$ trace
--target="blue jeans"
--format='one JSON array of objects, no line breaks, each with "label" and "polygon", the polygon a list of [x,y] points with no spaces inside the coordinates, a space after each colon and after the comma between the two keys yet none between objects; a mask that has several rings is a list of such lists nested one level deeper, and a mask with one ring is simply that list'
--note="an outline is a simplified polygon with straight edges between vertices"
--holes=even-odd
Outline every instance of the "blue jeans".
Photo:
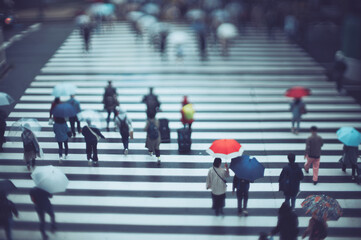
[{"label": "blue jeans", "polygon": [[294,128],[296,122],[296,131],[299,131],[300,127],[300,124],[301,118],[293,118],[292,121],[292,128]]}]

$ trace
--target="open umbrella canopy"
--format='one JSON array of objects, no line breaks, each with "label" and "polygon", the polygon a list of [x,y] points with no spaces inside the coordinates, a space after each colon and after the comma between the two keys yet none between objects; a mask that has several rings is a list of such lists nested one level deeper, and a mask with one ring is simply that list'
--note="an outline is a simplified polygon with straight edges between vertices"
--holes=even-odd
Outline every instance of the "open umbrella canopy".
[{"label": "open umbrella canopy", "polygon": [[361,134],[355,128],[351,127],[342,127],[337,131],[337,135],[338,139],[339,140],[343,143],[348,146],[352,146],[356,147],[360,145],[361,141]]},{"label": "open umbrella canopy", "polygon": [[217,29],[217,35],[219,38],[230,39],[236,37],[238,35],[238,31],[236,27],[233,24],[229,23],[222,23]]},{"label": "open umbrella canopy", "polygon": [[52,113],[54,116],[55,117],[59,117],[63,118],[72,117],[77,115],[77,113],[74,107],[69,103],[59,103],[61,104],[57,104],[52,111]]},{"label": "open umbrella canopy", "polygon": [[310,89],[300,86],[296,86],[287,90],[285,94],[286,97],[297,98],[301,98],[307,96],[309,96],[311,93]]},{"label": "open umbrella canopy", "polygon": [[319,220],[337,220],[341,217],[343,212],[341,207],[337,200],[334,199],[326,195],[322,194],[323,195],[311,195],[306,198],[301,204],[302,208],[306,210],[306,215],[311,215],[315,214]]},{"label": "open umbrella canopy", "polygon": [[186,32],[180,31],[174,31],[176,32],[172,32],[169,36],[169,42],[173,44],[184,44],[189,40],[189,36]]},{"label": "open umbrella canopy", "polygon": [[188,11],[187,10],[186,17],[186,18],[192,21],[199,20],[200,20],[204,19],[206,15],[204,11],[200,9],[192,9]]},{"label": "open umbrella canopy", "polygon": [[158,21],[157,18],[151,15],[145,15],[141,16],[137,21],[137,23],[141,28],[143,30],[147,30]]},{"label": "open umbrella canopy", "polygon": [[229,158],[234,158],[239,156],[242,155],[243,151],[241,144],[239,144],[236,140],[232,139],[218,139],[220,140],[215,140],[212,144],[209,149],[206,150],[206,152],[215,157],[224,158],[228,159]]},{"label": "open umbrella canopy", "polygon": [[242,155],[242,156],[235,158],[231,159],[230,169],[232,169],[237,177],[243,179],[249,180],[250,181],[254,181],[257,179],[264,177],[264,173],[265,167],[255,158],[250,158],[250,156],[246,155]]},{"label": "open umbrella canopy", "polygon": [[135,22],[144,15],[144,13],[139,11],[133,11],[129,12],[126,16],[126,19],[129,21]]},{"label": "open umbrella canopy", "polygon": [[67,96],[68,96],[72,95],[76,93],[77,87],[75,85],[68,83],[60,83],[62,84],[58,84],[53,88],[52,95],[56,97]]},{"label": "open umbrella canopy", "polygon": [[23,129],[27,129],[31,131],[35,134],[41,131],[41,126],[37,119],[31,118],[21,118],[21,119],[17,121],[12,124],[8,133],[8,137],[10,141],[15,141],[17,137],[20,137],[22,132],[25,130]]},{"label": "open umbrella canopy", "polygon": [[52,194],[54,193],[63,192],[65,191],[68,185],[69,181],[65,174],[59,169],[51,165],[47,166],[41,166],[37,167],[31,175],[31,177],[35,183],[37,187],[42,189]]},{"label": "open umbrella canopy", "polygon": [[91,110],[84,110],[77,114],[79,121],[88,122],[90,122],[90,125],[100,129],[104,127],[105,125],[105,119],[101,113],[97,111]]},{"label": "open umbrella canopy", "polygon": [[0,92],[0,106],[9,105],[13,103],[14,101],[14,100],[11,96],[6,93],[2,92]]},{"label": "open umbrella canopy", "polygon": [[0,180],[0,193],[7,194],[17,189],[15,185],[11,182],[13,181],[7,180]]}]

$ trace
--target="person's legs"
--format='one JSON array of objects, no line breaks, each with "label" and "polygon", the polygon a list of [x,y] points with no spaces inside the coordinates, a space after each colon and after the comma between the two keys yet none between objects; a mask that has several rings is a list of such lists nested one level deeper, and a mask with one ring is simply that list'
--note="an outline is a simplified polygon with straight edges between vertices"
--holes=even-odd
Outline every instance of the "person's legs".
[{"label": "person's legs", "polygon": [[342,171],[345,172],[346,172],[346,164],[342,164]]},{"label": "person's legs", "polygon": [[64,144],[65,152],[65,156],[69,155],[68,154],[68,141],[65,141]]},{"label": "person's legs", "polygon": [[76,115],[75,120],[77,124],[77,129],[78,133],[81,133],[81,125],[79,120],[77,116]]},{"label": "person's legs", "polygon": [[59,157],[63,157],[62,156],[63,149],[62,142],[58,142],[58,148],[59,146],[58,154],[59,152]]},{"label": "person's legs", "polygon": [[313,181],[316,182],[318,181],[318,174],[320,163],[320,158],[312,158],[313,172]]},{"label": "person's legs", "polygon": [[51,221],[51,229],[53,233],[56,229],[55,215],[52,207],[51,207],[45,211],[49,214]]},{"label": "person's legs", "polygon": [[291,197],[291,208],[294,209],[295,209],[295,203],[297,194],[292,196]]},{"label": "person's legs", "polygon": [[109,132],[109,128],[110,116],[112,111],[111,110],[107,110],[108,115],[107,116],[106,123],[107,121],[107,129]]},{"label": "person's legs", "polygon": [[45,231],[45,213],[43,209],[37,208],[36,209],[39,219],[40,223],[39,225],[40,231],[42,235],[43,239],[47,239],[47,235]]},{"label": "person's legs", "polygon": [[244,210],[248,209],[247,208],[248,200],[248,191],[244,191],[243,193],[244,199]]},{"label": "person's legs", "polygon": [[97,147],[97,143],[93,144],[92,143],[93,158],[94,164],[97,164],[98,162]]},{"label": "person's legs", "polygon": [[156,157],[160,157],[160,151],[158,147],[157,149],[156,147],[155,152]]},{"label": "person's legs", "polygon": [[74,117],[69,117],[69,122],[71,127],[71,131],[74,137],[75,135],[76,137],[75,128],[75,122],[76,116]]},{"label": "person's legs", "polygon": [[31,160],[32,164],[32,168],[36,167],[35,166],[36,160],[36,158],[34,158]]},{"label": "person's legs", "polygon": [[4,228],[7,240],[12,240],[12,236],[11,231],[13,220],[12,218],[8,218],[7,222],[4,224]]},{"label": "person's legs", "polygon": [[297,120],[296,118],[296,133],[298,133],[300,129],[300,123],[301,119],[300,116]]},{"label": "person's legs", "polygon": [[86,143],[86,148],[87,160],[89,161],[90,160],[92,156],[91,157],[92,151],[92,147],[90,143]]},{"label": "person's legs", "polygon": [[238,208],[238,212],[239,214],[242,213],[242,204],[243,196],[241,191],[237,190],[237,198]]},{"label": "person's legs", "polygon": [[356,175],[356,171],[357,165],[356,164],[352,164],[351,169],[352,167],[352,179],[353,181]]},{"label": "person's legs", "polygon": [[290,196],[285,194],[285,201],[290,207],[290,199],[291,197]]},{"label": "person's legs", "polygon": [[306,163],[304,164],[304,168],[307,173],[309,172],[309,169],[312,163],[312,158],[308,157],[306,159]]}]

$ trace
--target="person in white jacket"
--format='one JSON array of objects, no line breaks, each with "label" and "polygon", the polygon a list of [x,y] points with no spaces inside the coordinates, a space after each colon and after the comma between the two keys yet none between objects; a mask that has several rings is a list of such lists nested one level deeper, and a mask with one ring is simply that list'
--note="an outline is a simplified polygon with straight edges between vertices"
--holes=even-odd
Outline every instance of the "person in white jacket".
[{"label": "person in white jacket", "polygon": [[215,158],[213,163],[213,167],[209,168],[208,175],[206,181],[206,187],[207,189],[211,189],[212,193],[212,209],[214,209],[217,216],[220,214],[224,215],[223,208],[225,206],[226,190],[227,187],[226,182],[226,178],[229,177],[229,171],[227,163],[225,163],[224,168],[221,168],[221,164],[222,160],[219,158]]}]

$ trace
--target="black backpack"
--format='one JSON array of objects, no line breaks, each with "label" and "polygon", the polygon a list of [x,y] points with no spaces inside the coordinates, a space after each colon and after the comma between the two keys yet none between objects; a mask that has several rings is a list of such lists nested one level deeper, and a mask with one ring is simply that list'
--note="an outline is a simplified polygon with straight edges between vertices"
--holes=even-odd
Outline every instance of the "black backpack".
[{"label": "black backpack", "polygon": [[150,139],[153,140],[157,139],[159,136],[159,132],[157,126],[153,123],[155,122],[150,122],[149,126],[147,130],[147,133]]}]

